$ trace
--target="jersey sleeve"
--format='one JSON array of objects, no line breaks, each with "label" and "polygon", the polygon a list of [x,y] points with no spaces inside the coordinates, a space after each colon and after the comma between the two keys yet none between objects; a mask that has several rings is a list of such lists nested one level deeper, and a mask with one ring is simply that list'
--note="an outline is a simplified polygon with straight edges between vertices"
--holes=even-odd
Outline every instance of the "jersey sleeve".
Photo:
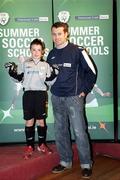
[{"label": "jersey sleeve", "polygon": [[82,72],[84,86],[83,87],[83,92],[87,94],[88,93],[91,91],[94,86],[96,82],[97,76],[97,68],[93,60],[93,59],[83,47],[81,50],[80,48],[80,58],[81,68],[80,68]]}]

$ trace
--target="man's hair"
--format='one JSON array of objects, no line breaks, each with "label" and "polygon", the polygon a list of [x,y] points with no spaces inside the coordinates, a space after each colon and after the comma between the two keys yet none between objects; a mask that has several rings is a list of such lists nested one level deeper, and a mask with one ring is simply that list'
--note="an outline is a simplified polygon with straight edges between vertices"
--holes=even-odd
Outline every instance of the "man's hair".
[{"label": "man's hair", "polygon": [[56,22],[52,25],[51,29],[52,31],[52,28],[56,28],[63,27],[64,31],[64,33],[68,32],[69,34],[69,25],[67,23],[61,22]]},{"label": "man's hair", "polygon": [[32,45],[36,44],[37,45],[41,45],[43,51],[44,49],[45,51],[45,43],[39,39],[34,39],[30,44],[30,50],[32,47]]}]

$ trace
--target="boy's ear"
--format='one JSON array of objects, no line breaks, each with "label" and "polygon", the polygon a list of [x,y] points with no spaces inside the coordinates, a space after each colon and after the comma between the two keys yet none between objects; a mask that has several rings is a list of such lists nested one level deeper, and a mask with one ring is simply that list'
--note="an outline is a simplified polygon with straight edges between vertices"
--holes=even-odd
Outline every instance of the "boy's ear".
[{"label": "boy's ear", "polygon": [[45,51],[46,50],[42,50],[42,55],[44,55]]}]

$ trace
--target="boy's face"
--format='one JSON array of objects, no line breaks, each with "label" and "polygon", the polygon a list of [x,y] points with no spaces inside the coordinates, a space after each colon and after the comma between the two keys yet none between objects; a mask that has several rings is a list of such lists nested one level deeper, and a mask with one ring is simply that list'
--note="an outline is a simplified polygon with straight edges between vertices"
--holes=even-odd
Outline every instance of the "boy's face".
[{"label": "boy's face", "polygon": [[66,32],[64,32],[64,28],[63,27],[59,27],[57,28],[53,27],[52,30],[51,34],[52,32],[52,37],[54,44],[55,42],[56,47],[59,47],[64,44],[67,40],[68,33]]},{"label": "boy's face", "polygon": [[43,51],[41,45],[33,44],[31,47],[30,52],[31,50],[31,54],[33,59],[41,59],[41,58],[43,55]]}]

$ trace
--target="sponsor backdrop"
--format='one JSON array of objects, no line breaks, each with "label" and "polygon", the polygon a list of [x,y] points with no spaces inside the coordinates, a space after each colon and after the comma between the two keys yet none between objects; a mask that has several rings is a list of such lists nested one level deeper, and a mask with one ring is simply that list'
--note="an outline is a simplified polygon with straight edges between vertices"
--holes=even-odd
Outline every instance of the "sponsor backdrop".
[{"label": "sponsor backdrop", "polygon": [[[86,47],[93,58],[98,68],[98,78],[95,86],[92,92],[87,96],[86,111],[88,119],[88,128],[91,138],[95,140],[104,140],[102,139],[110,140],[114,139],[114,127],[113,96],[113,75],[112,62],[113,64],[112,56],[113,52],[112,51],[112,16],[113,12],[112,7],[112,0],[62,0],[24,0],[10,0],[12,1],[1,0],[0,9],[0,80],[1,84],[0,91],[0,143],[9,142],[25,142],[24,131],[24,123],[22,111],[22,84],[14,81],[9,76],[4,66],[5,63],[11,61],[18,63],[18,58],[20,54],[26,57],[30,56],[29,47],[30,42],[35,38],[41,38],[45,41],[46,47],[45,59],[49,51],[53,46],[51,39],[50,29],[53,21],[61,21],[69,23],[70,41],[79,45]],[[50,97],[50,93],[49,91],[48,112],[48,116],[47,120],[48,128],[47,140],[54,140],[54,122]],[[29,5],[29,11],[28,8],[28,3]]]},{"label": "sponsor backdrop", "polygon": [[120,1],[118,0],[117,1],[117,28],[118,26],[117,30],[118,36],[117,41],[118,39],[117,43],[118,41],[117,45],[118,43],[118,49],[117,47],[118,51],[118,138],[120,141],[120,20],[119,22],[120,14]]},{"label": "sponsor backdrop", "polygon": [[[53,45],[50,38],[51,35],[50,30],[52,22],[52,0],[10,0],[12,1],[6,0],[1,0],[0,7],[0,80],[1,84],[0,89],[0,142],[21,142],[25,141],[24,132],[24,124],[22,108],[22,96],[23,92],[21,83],[17,83],[10,78],[4,66],[5,63],[10,61],[14,62],[18,65],[18,55],[22,55],[26,57],[30,56],[29,46],[31,41],[35,38],[40,38],[44,40],[46,44],[46,52],[45,56],[47,56],[49,49],[51,49]],[[51,134],[52,133],[48,134],[48,139],[51,139]],[[53,123],[53,119],[50,119],[52,121],[47,123]]]},{"label": "sponsor backdrop", "polygon": [[[77,44],[81,46],[85,46],[93,58],[98,68],[98,78],[95,86],[92,92],[88,95],[86,107],[87,105],[88,128],[92,139],[114,139],[114,127],[113,98],[113,85],[112,76],[113,72],[112,65],[113,62],[112,57],[113,52],[112,51],[113,47],[112,46],[112,22],[113,24],[112,16],[113,12],[112,11],[112,0],[81,0],[77,1],[75,0],[71,0],[71,2],[68,0],[62,1],[64,0],[54,0],[54,21],[60,20],[69,23],[70,29],[70,41]],[[109,66],[109,71],[107,70]]]}]

